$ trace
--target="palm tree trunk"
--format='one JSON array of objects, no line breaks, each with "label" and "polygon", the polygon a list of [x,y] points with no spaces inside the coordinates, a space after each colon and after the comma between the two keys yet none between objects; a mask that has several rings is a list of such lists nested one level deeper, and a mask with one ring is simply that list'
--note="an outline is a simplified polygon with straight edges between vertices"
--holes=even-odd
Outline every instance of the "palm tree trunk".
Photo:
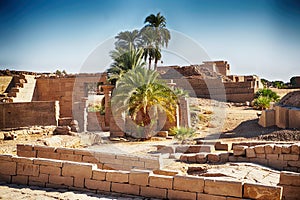
[{"label": "palm tree trunk", "polygon": [[152,59],[150,55],[149,60],[149,70],[151,70],[151,61]]}]

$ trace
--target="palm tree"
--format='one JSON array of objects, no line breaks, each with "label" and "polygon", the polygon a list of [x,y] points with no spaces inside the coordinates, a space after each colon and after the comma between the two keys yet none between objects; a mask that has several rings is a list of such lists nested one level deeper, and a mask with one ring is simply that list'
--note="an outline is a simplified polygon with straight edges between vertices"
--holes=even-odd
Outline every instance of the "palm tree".
[{"label": "palm tree", "polygon": [[110,67],[107,71],[108,72],[110,81],[114,84],[121,77],[129,70],[137,67],[141,67],[145,65],[145,63],[142,58],[144,54],[144,50],[141,48],[135,49],[130,43],[129,48],[129,50],[118,48],[110,53],[112,58],[114,61]]},{"label": "palm tree", "polygon": [[132,31],[127,31],[121,32],[114,38],[117,39],[115,45],[117,48],[129,49],[130,45],[136,48],[140,47],[141,44],[140,33],[138,30],[134,30]]},{"label": "palm tree", "polygon": [[167,47],[170,39],[171,38],[170,33],[168,29],[166,29],[166,18],[160,14],[160,12],[156,14],[157,15],[152,14],[146,17],[145,21],[143,22],[146,24],[144,28],[142,29],[141,34],[143,35],[148,34],[153,34],[155,35],[151,37],[156,39],[155,40],[155,41],[151,44],[155,46],[155,51],[159,52],[160,53],[156,53],[154,59],[155,60],[154,65],[154,69],[158,68],[157,67],[158,60],[162,59],[161,58],[161,47]]},{"label": "palm tree", "polygon": [[152,127],[156,120],[157,113],[164,111],[166,115],[170,121],[174,121],[177,104],[177,97],[171,89],[159,79],[159,74],[154,70],[150,70],[141,67],[137,67],[129,71],[118,80],[114,94],[112,100],[112,107],[114,112],[123,112],[127,113],[139,129],[142,129],[143,135],[140,137],[148,139],[152,136]]}]

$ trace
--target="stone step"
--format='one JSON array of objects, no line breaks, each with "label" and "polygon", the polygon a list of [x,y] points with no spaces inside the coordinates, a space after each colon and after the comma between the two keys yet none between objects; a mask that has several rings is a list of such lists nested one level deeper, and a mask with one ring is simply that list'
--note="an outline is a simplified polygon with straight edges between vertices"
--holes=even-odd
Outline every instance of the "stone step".
[{"label": "stone step", "polygon": [[181,155],[179,160],[183,162],[194,163],[204,164],[205,163],[225,163],[229,161],[229,156],[232,154],[230,153],[227,152],[223,153],[199,153],[183,154]]}]

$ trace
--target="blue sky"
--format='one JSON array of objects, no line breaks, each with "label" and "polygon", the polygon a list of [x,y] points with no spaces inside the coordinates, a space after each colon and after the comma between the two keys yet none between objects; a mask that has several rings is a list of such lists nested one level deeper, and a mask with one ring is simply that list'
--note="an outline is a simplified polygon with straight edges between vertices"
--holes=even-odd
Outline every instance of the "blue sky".
[{"label": "blue sky", "polygon": [[[200,62],[204,59],[201,55],[201,51],[188,42],[196,44],[203,49],[212,60],[227,60],[231,65],[232,74],[256,74],[266,79],[288,81],[291,76],[300,75],[300,64],[299,60],[300,50],[300,3],[296,0],[125,0],[25,0],[0,0],[0,68],[4,69],[8,68],[19,70],[52,72],[58,69],[64,69],[68,72],[90,71],[84,65],[96,49],[102,49],[101,54],[95,54],[99,61],[99,66],[95,70],[103,71],[110,64],[102,61],[108,54],[107,43],[113,43],[113,37],[121,31],[137,29],[142,28],[145,17],[152,13],[160,12],[167,18],[167,27],[175,33],[170,45],[170,51],[174,51],[174,45],[178,44],[183,52],[191,52],[195,55],[199,54],[199,59],[190,60],[191,63]],[[180,62],[176,58],[165,52],[163,59],[165,65]],[[181,37],[176,37],[176,33],[180,33]]]}]

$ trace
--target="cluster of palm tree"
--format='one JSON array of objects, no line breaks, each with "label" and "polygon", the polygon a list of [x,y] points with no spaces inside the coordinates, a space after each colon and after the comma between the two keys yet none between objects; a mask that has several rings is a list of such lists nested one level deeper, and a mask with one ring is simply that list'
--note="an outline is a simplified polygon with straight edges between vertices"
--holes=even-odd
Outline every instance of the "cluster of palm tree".
[{"label": "cluster of palm tree", "polygon": [[115,38],[117,40],[115,44],[116,49],[111,52],[111,56],[114,61],[110,68],[108,70],[109,76],[110,74],[110,79],[115,81],[130,69],[131,69],[137,66],[144,66],[148,61],[148,69],[152,69],[152,61],[154,61],[153,69],[156,70],[158,62],[162,58],[161,49],[163,47],[167,47],[169,41],[171,37],[169,31],[166,27],[166,18],[159,13],[155,14],[157,15],[152,14],[147,17],[144,22],[145,26],[141,30],[137,30],[120,32]]},{"label": "cluster of palm tree", "polygon": [[[120,32],[116,37],[115,50],[111,52],[111,56],[114,61],[108,70],[109,77],[112,83],[116,86],[113,92],[113,97],[111,101],[112,111],[118,113],[124,113],[131,118],[138,130],[142,130],[141,138],[150,138],[153,133],[152,125],[158,122],[158,113],[164,113],[170,121],[174,121],[178,102],[178,90],[173,90],[159,78],[159,74],[156,70],[158,61],[162,59],[161,50],[162,47],[167,47],[170,37],[170,33],[166,28],[166,18],[159,13],[155,14],[157,15],[152,14],[145,18],[145,25],[141,30],[137,30]],[[148,67],[145,65],[148,61]]]}]

